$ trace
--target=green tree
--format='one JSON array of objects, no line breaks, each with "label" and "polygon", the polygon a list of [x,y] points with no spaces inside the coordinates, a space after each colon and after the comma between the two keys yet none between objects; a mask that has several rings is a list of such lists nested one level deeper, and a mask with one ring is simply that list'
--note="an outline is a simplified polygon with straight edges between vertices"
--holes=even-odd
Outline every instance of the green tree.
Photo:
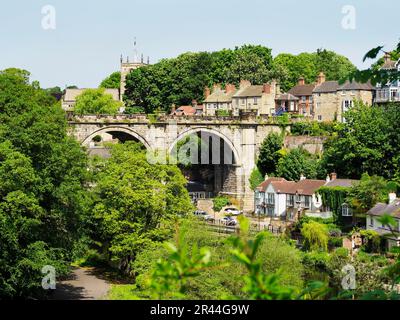
[{"label": "green tree", "polygon": [[115,101],[111,94],[105,93],[104,87],[99,89],[87,89],[80,95],[76,99],[76,104],[74,108],[74,112],[81,115],[86,114],[116,114],[122,105],[121,101]]},{"label": "green tree", "polygon": [[365,173],[372,175],[378,175],[390,180],[399,178],[400,158],[400,134],[396,128],[397,124],[400,119],[400,109],[393,105],[379,108],[374,108],[358,103],[346,113],[346,123],[337,127],[337,133],[332,135],[325,143],[322,161],[324,167],[330,172],[337,172],[339,176],[358,179]]},{"label": "green tree", "polygon": [[99,87],[99,88],[110,89],[120,89],[121,81],[121,73],[119,72],[115,72],[113,73],[102,81]]},{"label": "green tree", "polygon": [[311,221],[302,225],[301,233],[304,238],[304,243],[307,248],[314,251],[327,251],[329,236],[328,229],[326,225],[313,221]]},{"label": "green tree", "polygon": [[97,197],[94,209],[94,216],[98,224],[99,232],[97,236],[103,243],[104,248],[110,253],[111,260],[117,264],[125,272],[130,272],[132,262],[137,254],[146,243],[153,241],[164,241],[170,236],[175,220],[186,215],[192,211],[192,205],[187,191],[185,187],[187,182],[177,167],[169,165],[154,165],[147,162],[146,154],[139,146],[133,143],[128,143],[124,145],[115,145],[111,151],[112,157],[104,163],[104,167],[96,176],[96,186],[94,191]]},{"label": "green tree", "polygon": [[258,169],[262,176],[264,176],[267,174],[273,174],[276,172],[278,163],[282,156],[281,152],[283,145],[283,139],[281,134],[275,133],[270,133],[264,140],[262,144],[260,149],[260,153],[257,161],[257,165]]},{"label": "green tree", "polygon": [[76,141],[67,135],[67,125],[64,112],[53,97],[38,87],[37,83],[30,85],[28,72],[15,69],[0,71],[0,239],[0,297],[15,298],[38,297],[45,294],[41,288],[41,268],[46,265],[53,265],[60,276],[67,273],[67,264],[71,257],[72,248],[84,231],[84,222],[90,200],[84,188],[87,175],[87,165],[86,156]]},{"label": "green tree", "polygon": [[264,180],[264,177],[256,167],[252,172],[249,179],[251,189],[254,191]]},{"label": "green tree", "polygon": [[302,148],[298,148],[291,150],[284,156],[279,160],[276,171],[277,176],[282,177],[288,180],[294,181],[298,181],[302,175],[310,179],[316,179],[318,172],[318,166],[317,161],[309,152]]},{"label": "green tree", "polygon": [[388,198],[388,182],[384,178],[377,176],[369,176],[366,172],[362,177],[359,183],[352,187],[350,191],[348,196],[348,200],[351,206],[355,208],[357,212],[364,213],[372,208],[379,202],[387,202]]}]

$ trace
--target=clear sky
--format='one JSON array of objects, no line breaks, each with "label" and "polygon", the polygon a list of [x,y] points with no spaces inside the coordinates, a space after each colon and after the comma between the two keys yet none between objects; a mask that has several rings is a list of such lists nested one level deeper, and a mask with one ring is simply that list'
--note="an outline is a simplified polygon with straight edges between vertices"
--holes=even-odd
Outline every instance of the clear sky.
[{"label": "clear sky", "polygon": [[[32,73],[32,78],[39,81],[43,87],[74,85],[81,87],[97,87],[101,80],[114,71],[118,71],[120,54],[133,55],[133,37],[137,37],[140,52],[150,56],[152,63],[164,58],[174,57],[186,51],[211,51],[248,44],[260,44],[272,48],[274,56],[282,52],[295,53],[312,52],[319,48],[330,49],[347,56],[357,67],[362,67],[362,56],[370,49],[378,45],[384,45],[392,49],[400,37],[399,16],[400,0],[274,0],[140,0],[45,0],[10,0],[2,2],[0,9],[0,69],[11,67],[25,68]],[[46,5],[53,5],[56,11],[56,30],[45,30],[42,26],[42,7]],[[343,29],[342,24],[342,7],[351,4],[356,10],[356,29]]]}]

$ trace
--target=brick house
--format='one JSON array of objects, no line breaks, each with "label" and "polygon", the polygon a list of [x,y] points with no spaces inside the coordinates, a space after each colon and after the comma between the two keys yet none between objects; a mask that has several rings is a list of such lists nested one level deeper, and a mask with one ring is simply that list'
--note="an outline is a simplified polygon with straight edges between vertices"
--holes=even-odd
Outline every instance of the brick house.
[{"label": "brick house", "polygon": [[305,84],[305,80],[302,76],[299,80],[297,85],[288,91],[288,93],[298,98],[299,99],[298,104],[298,113],[307,116],[311,116],[314,114],[313,93],[314,88],[315,90],[316,84]]},{"label": "brick house", "polygon": [[278,95],[280,95],[280,86],[274,81],[261,85],[253,85],[248,81],[242,80],[240,84],[239,90],[233,95],[232,100],[232,106],[234,115],[238,115],[241,112],[251,111],[257,113],[257,115],[271,115],[275,114],[275,100]]}]

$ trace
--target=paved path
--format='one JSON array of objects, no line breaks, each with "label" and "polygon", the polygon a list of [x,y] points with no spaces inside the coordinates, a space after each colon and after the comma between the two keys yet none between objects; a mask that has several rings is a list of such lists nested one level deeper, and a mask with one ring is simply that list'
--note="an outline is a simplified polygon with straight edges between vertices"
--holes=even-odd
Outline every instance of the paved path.
[{"label": "paved path", "polygon": [[95,270],[90,268],[74,268],[71,275],[67,280],[57,283],[55,292],[51,296],[51,300],[100,300],[105,299],[111,285],[106,281],[99,278],[96,274]]}]

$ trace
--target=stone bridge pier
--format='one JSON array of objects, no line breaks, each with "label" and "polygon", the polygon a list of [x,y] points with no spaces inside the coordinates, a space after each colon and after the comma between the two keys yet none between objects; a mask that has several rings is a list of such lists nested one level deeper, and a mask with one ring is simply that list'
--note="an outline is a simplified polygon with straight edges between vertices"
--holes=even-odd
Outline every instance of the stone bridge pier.
[{"label": "stone bridge pier", "polygon": [[[270,132],[281,132],[280,126],[270,124],[261,124],[255,119],[247,119],[240,121],[234,121],[230,118],[212,118],[202,117],[198,119],[194,117],[189,118],[181,117],[159,117],[156,121],[152,121],[144,116],[76,116],[68,118],[71,132],[82,145],[88,148],[95,148],[93,139],[97,136],[104,137],[127,137],[141,143],[147,150],[149,154],[160,154],[171,155],[178,142],[191,136],[198,135],[212,137],[213,141],[218,140],[224,145],[224,158],[227,154],[233,155],[230,163],[216,163],[215,170],[215,183],[220,193],[238,199],[242,209],[246,212],[254,212],[254,197],[249,182],[250,175],[256,164],[256,160],[261,143]],[[208,148],[214,148],[210,144]]]}]

